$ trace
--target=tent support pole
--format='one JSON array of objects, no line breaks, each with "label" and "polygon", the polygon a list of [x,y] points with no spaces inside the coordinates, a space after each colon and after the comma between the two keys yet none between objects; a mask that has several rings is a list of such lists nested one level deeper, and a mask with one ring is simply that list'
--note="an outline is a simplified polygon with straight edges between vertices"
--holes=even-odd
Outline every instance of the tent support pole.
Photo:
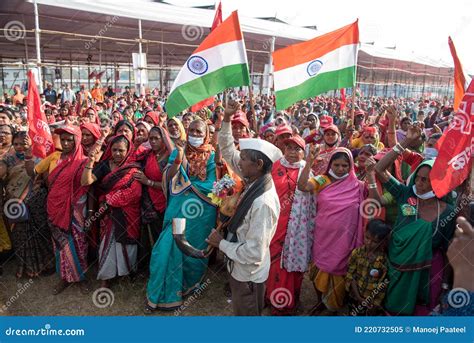
[{"label": "tent support pole", "polygon": [[35,35],[36,45],[37,65],[39,82],[38,86],[39,88],[39,92],[42,93],[43,91],[43,82],[41,70],[41,62],[40,41],[40,32],[39,21],[38,6],[36,0],[34,0],[34,4],[35,26]]}]

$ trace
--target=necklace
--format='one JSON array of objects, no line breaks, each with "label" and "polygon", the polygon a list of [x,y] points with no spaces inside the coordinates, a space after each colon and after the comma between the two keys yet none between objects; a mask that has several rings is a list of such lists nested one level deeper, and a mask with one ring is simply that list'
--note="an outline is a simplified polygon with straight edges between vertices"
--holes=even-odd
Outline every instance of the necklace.
[{"label": "necklace", "polygon": [[[436,199],[437,203],[437,213],[436,226],[434,231],[432,235],[432,237],[434,237],[438,231],[440,219],[440,206],[439,199]],[[416,209],[416,213],[415,220],[418,220],[419,206],[419,200],[417,197]]]}]

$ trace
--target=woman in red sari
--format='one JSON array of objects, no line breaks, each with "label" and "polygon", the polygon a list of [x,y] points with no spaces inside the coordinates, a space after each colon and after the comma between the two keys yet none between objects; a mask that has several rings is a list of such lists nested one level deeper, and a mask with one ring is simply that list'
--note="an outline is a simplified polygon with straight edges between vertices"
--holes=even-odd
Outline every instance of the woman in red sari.
[{"label": "woman in red sari", "polygon": [[271,305],[272,315],[294,315],[297,306],[304,274],[309,264],[311,248],[315,209],[313,196],[309,193],[305,193],[297,190],[297,182],[300,174],[305,165],[304,157],[305,141],[299,136],[294,136],[285,140],[285,152],[283,157],[273,165],[272,176],[279,198],[281,209],[276,231],[270,245],[271,263],[269,275],[266,285],[266,301]]},{"label": "woman in red sari", "polygon": [[81,285],[81,291],[86,294],[89,290],[85,274],[88,268],[87,261],[87,254],[88,250],[86,233],[84,231],[87,187],[81,186],[80,179],[86,160],[82,149],[80,128],[75,126],[67,126],[54,131],[60,136],[62,152],[58,151],[52,153],[34,167],[36,174],[49,173],[48,181],[47,212],[56,255],[57,270],[62,280],[53,289],[53,295],[59,294],[71,283],[83,281]]},{"label": "woman in red sari", "polygon": [[167,165],[169,156],[173,149],[171,141],[166,130],[159,126],[155,126],[150,130],[149,137],[149,148],[143,145],[139,147],[135,154],[135,160],[143,165],[143,171],[138,171],[134,174],[134,178],[142,184],[141,219],[141,227],[139,251],[139,270],[143,272],[148,270],[150,255],[152,249],[162,230],[165,208],[166,210],[166,199],[162,189],[162,184],[163,172]]},{"label": "woman in red sari", "polygon": [[112,138],[109,143],[101,161],[94,167],[99,148],[94,149],[90,154],[81,179],[82,185],[89,185],[98,181],[97,187],[101,204],[98,213],[102,217],[101,224],[101,240],[99,252],[99,266],[98,279],[103,281],[101,286],[108,287],[108,281],[118,276],[125,276],[136,270],[136,265],[140,224],[140,207],[142,191],[141,184],[134,178],[134,174],[139,171],[141,167],[138,163],[129,161],[133,148],[133,144],[126,136],[120,135]]}]

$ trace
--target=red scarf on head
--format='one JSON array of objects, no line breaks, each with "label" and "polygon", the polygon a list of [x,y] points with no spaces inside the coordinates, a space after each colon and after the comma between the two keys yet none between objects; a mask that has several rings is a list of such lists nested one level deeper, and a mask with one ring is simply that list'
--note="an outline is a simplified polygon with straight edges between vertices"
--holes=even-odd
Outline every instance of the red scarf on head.
[{"label": "red scarf on head", "polygon": [[54,133],[68,133],[74,135],[75,146],[75,150],[67,155],[64,159],[58,161],[58,164],[48,177],[49,189],[47,200],[47,207],[48,219],[56,226],[66,231],[70,229],[74,207],[79,199],[87,192],[88,188],[81,186],[80,181],[84,166],[86,162],[81,143],[81,132],[79,127],[75,126],[67,126],[58,130]]},{"label": "red scarf on head", "polygon": [[187,162],[188,166],[189,176],[195,176],[204,181],[207,176],[207,163],[213,149],[212,145],[209,144],[210,138],[209,128],[206,123],[202,121],[206,129],[206,133],[203,144],[199,147],[195,147],[188,143],[186,145],[185,151],[185,155]]},{"label": "red scarf on head", "polygon": [[95,140],[99,139],[101,136],[100,126],[98,124],[92,123],[85,123],[80,125],[80,129],[87,129],[95,138]]},{"label": "red scarf on head", "polygon": [[145,117],[147,117],[147,116],[151,118],[154,124],[154,125],[158,125],[160,121],[160,113],[158,112],[151,111],[146,113]]},{"label": "red scarf on head", "polygon": [[97,110],[92,107],[89,107],[87,108],[83,111],[81,116],[85,118],[88,111],[93,111],[95,115],[95,122],[96,124],[100,124],[100,120],[98,115]]}]

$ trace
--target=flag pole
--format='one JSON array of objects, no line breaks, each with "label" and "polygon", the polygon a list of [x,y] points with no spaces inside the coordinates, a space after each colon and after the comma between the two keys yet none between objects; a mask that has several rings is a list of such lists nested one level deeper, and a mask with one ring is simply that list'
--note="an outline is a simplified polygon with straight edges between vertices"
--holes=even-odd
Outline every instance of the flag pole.
[{"label": "flag pole", "polygon": [[354,124],[354,118],[355,104],[355,100],[356,96],[355,95],[356,91],[356,87],[354,86],[352,89],[352,104],[351,108],[350,117],[352,124],[353,126]]}]

